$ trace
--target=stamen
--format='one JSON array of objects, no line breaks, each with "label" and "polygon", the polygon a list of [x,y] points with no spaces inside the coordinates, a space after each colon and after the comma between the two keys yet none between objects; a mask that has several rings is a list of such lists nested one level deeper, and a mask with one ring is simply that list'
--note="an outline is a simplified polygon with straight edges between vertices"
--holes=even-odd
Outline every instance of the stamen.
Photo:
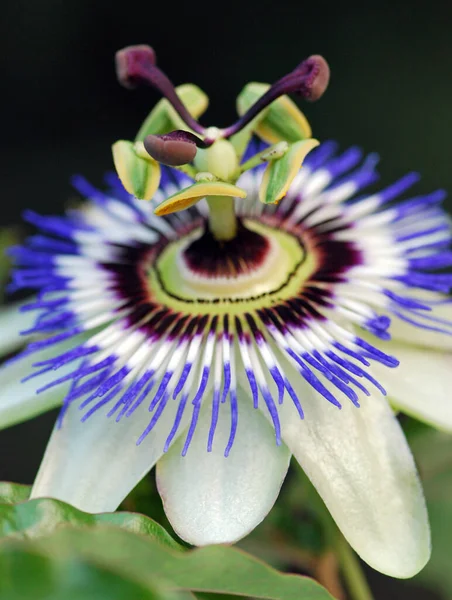
[{"label": "stamen", "polygon": [[324,93],[328,85],[330,74],[329,66],[325,59],[319,55],[313,55],[301,63],[290,73],[286,75],[272,85],[268,91],[252,105],[246,113],[234,124],[222,131],[222,137],[228,138],[240,131],[264,109],[281,96],[290,93],[294,93],[309,101],[317,101]]},{"label": "stamen", "polygon": [[129,89],[133,89],[141,84],[146,84],[158,90],[171,104],[188,127],[200,134],[204,134],[205,130],[190,114],[178,96],[173,85],[166,75],[156,66],[156,58],[154,50],[150,46],[144,45],[137,45],[124,48],[116,53],[116,71],[119,82],[125,87]]}]

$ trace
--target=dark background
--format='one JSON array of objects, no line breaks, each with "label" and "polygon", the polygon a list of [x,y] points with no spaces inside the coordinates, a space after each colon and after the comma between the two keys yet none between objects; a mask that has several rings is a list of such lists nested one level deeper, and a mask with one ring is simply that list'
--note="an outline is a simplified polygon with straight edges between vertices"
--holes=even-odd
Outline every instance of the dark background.
[{"label": "dark background", "polygon": [[[329,91],[318,104],[303,106],[318,139],[336,138],[345,147],[352,144],[380,153],[383,185],[413,169],[422,172],[423,178],[417,189],[422,193],[441,187],[452,189],[451,149],[452,101],[452,22],[450,2],[319,2],[285,1],[199,2],[139,1],[118,3],[88,0],[2,0],[0,38],[1,97],[2,101],[0,140],[1,190],[0,226],[16,225],[24,208],[59,212],[74,195],[68,180],[73,173],[83,173],[96,184],[102,181],[102,173],[111,168],[110,144],[119,138],[133,138],[137,128],[159,96],[148,90],[130,92],[120,88],[115,79],[113,60],[115,50],[133,43],[150,43],[157,52],[159,64],[176,84],[193,81],[210,95],[212,105],[202,122],[225,126],[235,119],[235,97],[248,80],[272,82],[312,53],[322,53],[330,63],[332,75]],[[53,413],[0,433],[0,478],[32,483],[53,422]],[[411,586],[375,575],[370,576],[378,598],[414,597]],[[434,598],[421,590],[416,598]]]}]

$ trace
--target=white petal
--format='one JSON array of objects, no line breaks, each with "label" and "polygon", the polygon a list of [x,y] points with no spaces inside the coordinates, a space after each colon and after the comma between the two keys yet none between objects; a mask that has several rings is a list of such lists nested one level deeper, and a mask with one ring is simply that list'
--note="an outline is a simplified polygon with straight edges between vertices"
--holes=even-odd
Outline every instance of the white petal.
[{"label": "white petal", "polygon": [[[130,417],[123,417],[119,422],[115,422],[115,416],[109,417],[105,416],[113,405],[104,406],[82,423],[80,419],[85,412],[80,411],[77,402],[70,406],[60,430],[56,425],[49,442],[44,457],[32,490],[31,497],[53,497],[71,504],[84,511],[95,513],[115,510],[121,502],[152,467],[163,453],[163,448],[175,418],[178,402],[170,399],[156,426],[138,447],[136,442],[152,418],[152,414],[148,410],[148,402],[144,401]],[[183,431],[183,424],[179,431]]]},{"label": "white petal", "polygon": [[385,387],[392,405],[403,412],[408,414],[440,429],[452,432],[452,354],[440,352],[402,344],[395,342],[389,342],[382,349],[397,357],[400,361],[400,365],[393,370],[380,365],[375,365],[373,371],[379,382]]},{"label": "white petal", "polygon": [[[400,319],[394,315],[388,314],[391,319],[391,325],[389,331],[393,340],[424,347],[428,347],[440,350],[452,350],[452,335],[448,335],[440,332],[433,331],[423,328],[417,327]],[[411,295],[420,300],[427,300],[439,303],[432,307],[432,310],[425,313],[427,315],[452,322],[452,302],[440,303],[446,299],[443,295],[438,294],[421,290],[417,290]],[[441,323],[431,323],[430,326],[442,328]],[[399,294],[401,290],[397,290]]]},{"label": "white petal", "polygon": [[[291,403],[285,399],[281,413],[282,437],[318,491],[343,534],[354,549],[369,565],[385,574],[400,578],[411,577],[423,568],[430,556],[430,536],[428,520],[423,494],[411,453],[400,427],[385,399],[377,395],[361,398],[361,408],[357,408],[344,398],[342,411],[336,408],[302,382],[296,387],[306,415],[302,422]],[[291,383],[295,386],[297,380],[291,374]]]},{"label": "white petal", "polygon": [[21,312],[20,309],[23,303],[16,303],[12,305],[0,308],[0,356],[3,356],[25,345],[27,338],[19,333],[32,327],[36,319],[36,312],[32,311]]},{"label": "white petal", "polygon": [[[32,364],[50,358],[57,353],[53,347],[30,355],[0,367],[0,429],[2,429],[35,416],[60,405],[69,388],[68,382],[50,389],[37,395],[36,390],[77,368],[77,362],[69,364],[56,371],[52,370],[22,383],[22,379],[36,370]],[[59,344],[57,352],[63,352],[72,345]]]},{"label": "white petal", "polygon": [[285,446],[276,446],[274,432],[260,412],[253,408],[251,399],[239,389],[239,414],[237,431],[234,443],[228,457],[224,457],[224,451],[228,441],[230,429],[229,407],[225,404],[221,406],[212,452],[207,452],[207,442],[211,419],[211,411],[207,406],[201,413],[196,431],[186,456],[181,456],[182,441],[181,439],[157,465],[157,482],[167,516],[178,535],[190,543],[199,546],[218,543],[232,543],[246,535],[262,521],[274,504],[287,471],[291,455]]},{"label": "white petal", "polygon": [[[432,331],[422,328],[417,327],[403,321],[392,315],[388,315],[391,319],[391,325],[389,331],[393,340],[422,347],[430,348],[438,350],[452,351],[452,335],[439,332]],[[442,318],[446,318],[452,322],[452,314],[445,317],[439,316],[447,312],[443,306],[443,310],[434,312],[435,316]],[[441,324],[431,324],[435,326],[441,327]]]}]

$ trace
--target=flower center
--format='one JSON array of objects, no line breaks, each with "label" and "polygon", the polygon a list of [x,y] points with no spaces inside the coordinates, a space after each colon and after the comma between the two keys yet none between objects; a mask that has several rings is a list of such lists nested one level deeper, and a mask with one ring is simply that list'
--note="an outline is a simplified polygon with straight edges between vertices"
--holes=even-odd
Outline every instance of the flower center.
[{"label": "flower center", "polygon": [[149,292],[152,298],[171,306],[176,310],[187,309],[186,303],[197,303],[199,312],[220,314],[233,311],[244,312],[243,302],[249,303],[246,309],[268,307],[281,302],[297,293],[316,268],[317,261],[313,252],[308,252],[300,238],[287,231],[275,228],[272,224],[246,218],[239,222],[237,235],[230,241],[218,241],[207,226],[198,226],[184,237],[165,246],[156,259],[145,268]]}]

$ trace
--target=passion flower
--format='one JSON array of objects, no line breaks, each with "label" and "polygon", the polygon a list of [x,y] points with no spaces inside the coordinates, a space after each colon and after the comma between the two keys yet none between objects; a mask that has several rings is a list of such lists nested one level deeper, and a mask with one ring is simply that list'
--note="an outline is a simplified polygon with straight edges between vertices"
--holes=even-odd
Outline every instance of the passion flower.
[{"label": "passion flower", "polygon": [[[32,497],[53,496],[92,513],[115,509],[141,478],[157,464],[157,484],[169,519],[181,538],[198,545],[237,541],[262,521],[276,500],[293,454],[314,484],[349,543],[374,568],[397,577],[411,577],[425,565],[430,553],[430,535],[424,499],[411,453],[390,404],[442,428],[452,429],[452,410],[447,390],[451,375],[447,359],[452,346],[449,293],[452,276],[438,271],[452,264],[450,222],[441,207],[442,190],[392,203],[418,179],[411,173],[386,189],[366,195],[362,190],[377,179],[375,154],[364,159],[356,147],[338,155],[335,143],[312,140],[309,123],[286,94],[297,93],[309,100],[319,99],[328,84],[329,68],[322,57],[311,57],[273,85],[248,84],[238,98],[239,120],[228,128],[204,128],[197,120],[208,103],[201,90],[189,84],[176,89],[157,66],[152,49],[142,46],[123,49],[117,56],[118,77],[128,88],[148,84],[160,89],[164,98],[151,113],[134,141],[120,140],[113,149],[118,176],[107,176],[108,190],[100,191],[78,176],[73,182],[88,204],[61,217],[39,216],[29,210],[25,218],[41,231],[13,252],[17,265],[11,288],[37,290],[37,297],[22,309],[38,313],[34,325],[24,333],[35,336],[25,351],[3,369],[2,380],[9,380],[25,365],[34,365],[21,390],[16,385],[3,400],[4,424],[54,404],[57,388],[63,407],[33,488]],[[37,379],[38,396],[34,398],[29,388]]]}]

